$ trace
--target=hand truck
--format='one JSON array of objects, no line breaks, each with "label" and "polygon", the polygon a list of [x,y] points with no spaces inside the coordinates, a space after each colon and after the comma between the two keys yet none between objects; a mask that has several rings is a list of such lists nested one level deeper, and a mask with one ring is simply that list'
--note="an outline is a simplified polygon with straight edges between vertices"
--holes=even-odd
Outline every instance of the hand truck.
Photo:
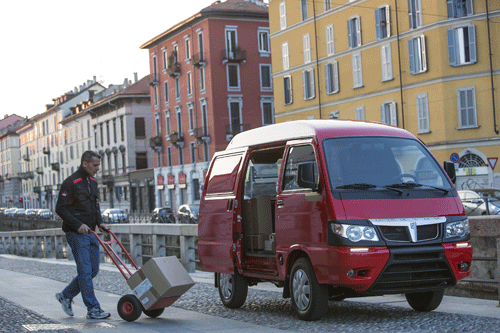
[{"label": "hand truck", "polygon": [[[117,311],[121,318],[130,322],[137,320],[141,315],[143,313],[151,318],[155,318],[159,316],[164,312],[164,308],[149,310],[145,310],[137,297],[133,294],[128,294],[121,297],[117,305]],[[101,245],[126,280],[128,280],[133,274],[110,245],[116,242],[130,261],[136,271],[139,271],[138,267],[117,237],[111,230],[102,228],[106,232],[113,236],[110,241],[103,241],[94,231],[90,230],[98,240]]]}]

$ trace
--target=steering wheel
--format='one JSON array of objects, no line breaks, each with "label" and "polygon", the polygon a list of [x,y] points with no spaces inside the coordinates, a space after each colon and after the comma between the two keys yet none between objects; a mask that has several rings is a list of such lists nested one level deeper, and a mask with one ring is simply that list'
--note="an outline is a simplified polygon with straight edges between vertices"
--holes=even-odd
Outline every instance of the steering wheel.
[{"label": "steering wheel", "polygon": [[416,176],[411,174],[404,173],[395,176],[389,179],[388,183],[394,183],[392,182],[398,180],[402,180],[404,178],[409,177],[407,178],[412,178],[414,182],[417,182],[417,178]]}]

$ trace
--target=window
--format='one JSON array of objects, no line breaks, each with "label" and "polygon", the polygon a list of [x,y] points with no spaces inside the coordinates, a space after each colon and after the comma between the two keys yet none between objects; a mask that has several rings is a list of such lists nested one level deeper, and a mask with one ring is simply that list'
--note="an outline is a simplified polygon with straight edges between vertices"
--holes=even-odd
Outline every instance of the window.
[{"label": "window", "polygon": [[156,56],[153,56],[152,67],[153,65],[153,81],[157,81],[158,77],[157,72],[157,60]]},{"label": "window", "polygon": [[194,120],[195,122],[193,103],[188,103],[187,106],[188,110],[189,130],[192,131],[194,130]]},{"label": "window", "polygon": [[107,145],[110,145],[110,132],[109,121],[106,121],[106,127],[107,141]]},{"label": "window", "polygon": [[241,99],[239,98],[229,98],[228,102],[229,110],[230,122],[229,127],[230,125],[230,129],[229,133],[233,135],[235,135],[241,132],[242,128],[241,116]]},{"label": "window", "polygon": [[476,101],[475,100],[475,87],[466,87],[462,88],[458,88],[458,98],[459,120],[459,127],[464,128],[477,127]]},{"label": "window", "polygon": [[124,151],[121,155],[122,155],[122,165],[123,171],[122,171],[125,175],[126,171],[126,155]]},{"label": "window", "polygon": [[147,153],[145,152],[137,152],[136,155],[136,168],[137,170],[146,169],[148,168]]},{"label": "window", "polygon": [[161,127],[160,123],[159,114],[157,113],[154,114],[155,126],[155,134],[156,136],[160,135],[160,129],[161,131],[160,125]]},{"label": "window", "polygon": [[170,146],[168,147],[167,148],[167,160],[168,166],[172,166],[173,165],[172,158],[172,147]]},{"label": "window", "polygon": [[381,122],[390,125],[397,126],[397,122],[396,103],[393,101],[389,101],[381,105]]},{"label": "window", "polygon": [[360,16],[355,16],[357,17],[353,17],[347,21],[348,33],[348,39],[349,47],[350,49],[355,48],[361,46],[361,35]]},{"label": "window", "polygon": [[170,116],[170,112],[169,110],[165,112],[165,118],[166,132],[166,136],[168,136],[172,133],[171,129]]},{"label": "window", "polygon": [[426,55],[425,40],[425,36],[422,36],[408,40],[409,58],[410,74],[416,74],[424,72],[427,70]]},{"label": "window", "polygon": [[376,36],[377,40],[378,40],[386,38],[390,36],[390,10],[388,5],[386,5],[375,9]]},{"label": "window", "polygon": [[289,56],[288,43],[286,42],[282,44],[282,62],[283,70],[288,70],[289,68]]},{"label": "window", "polygon": [[293,101],[292,86],[292,82],[291,76],[286,76],[283,78],[284,92],[284,101],[285,105],[291,104]]},{"label": "window", "polygon": [[195,142],[191,142],[190,145],[190,153],[191,163],[196,163],[196,149]]},{"label": "window", "polygon": [[274,123],[274,113],[273,108],[274,110],[274,104],[272,98],[261,98],[262,121],[263,126],[264,125],[269,125]]},{"label": "window", "polygon": [[362,67],[361,54],[361,53],[352,54],[353,79],[353,88],[363,87]]},{"label": "window", "polygon": [[326,26],[326,40],[327,56],[330,56],[334,54],[335,53],[334,44],[334,33],[333,24]]},{"label": "window", "polygon": [[310,36],[309,34],[305,34],[304,36],[303,34],[303,47],[304,63],[308,63],[311,62],[311,57],[310,40]]},{"label": "window", "polygon": [[209,135],[208,126],[208,114],[207,103],[206,99],[201,99],[203,100],[200,100],[201,111],[202,121],[203,136],[207,136]]},{"label": "window", "polygon": [[225,30],[226,36],[226,50],[228,58],[233,59],[235,59],[236,55],[237,47],[238,44],[237,39],[237,32],[236,27],[230,26],[226,26]]},{"label": "window", "polygon": [[168,81],[165,81],[164,84],[164,99],[165,105],[168,105],[169,103],[169,86]]},{"label": "window", "polygon": [[358,120],[365,120],[365,109],[364,105],[360,106],[355,107],[355,119]]},{"label": "window", "polygon": [[313,168],[315,183],[317,184],[319,181],[319,175],[317,166],[315,156],[314,148],[308,144],[303,146],[296,146],[291,148],[289,152],[283,178],[283,191],[296,190],[305,190],[305,188],[301,188],[298,181],[297,176],[297,172],[299,164],[306,163],[313,163]]},{"label": "window", "polygon": [[156,109],[158,106],[158,86],[155,85],[153,88],[153,93],[154,105]]},{"label": "window", "polygon": [[181,106],[176,106],[176,110],[177,126],[178,137],[181,138],[182,136],[182,112]]},{"label": "window", "polygon": [[185,45],[186,57],[186,61],[189,61],[191,57],[191,53],[190,42],[189,36],[186,36],[185,39]]},{"label": "window", "polygon": [[385,45],[381,45],[381,54],[382,76],[382,81],[392,80],[393,78],[392,68],[392,64],[391,45],[389,44]]},{"label": "window", "polygon": [[239,65],[237,64],[228,64],[227,67],[227,78],[228,90],[231,91],[238,91],[240,90],[239,69]]},{"label": "window", "polygon": [[167,52],[166,48],[162,48],[163,62],[163,69],[166,70],[168,66],[168,59]]},{"label": "window", "polygon": [[116,119],[117,118],[113,119],[113,139],[114,143],[117,143],[117,136],[116,123]]},{"label": "window", "polygon": [[184,164],[184,161],[183,150],[181,149],[178,150],[179,156],[179,164],[182,165]]},{"label": "window", "polygon": [[287,24],[286,19],[286,6],[285,1],[282,1],[279,5],[280,26],[280,28],[281,30],[286,28]]},{"label": "window", "polygon": [[193,92],[192,89],[192,72],[190,71],[188,72],[187,73],[187,91],[188,97],[191,97]]},{"label": "window", "polygon": [[178,63],[179,61],[179,52],[177,42],[173,42],[173,50],[172,54],[174,55],[173,57],[174,59],[173,58],[173,63]]},{"label": "window", "polygon": [[200,59],[204,60],[204,56],[203,41],[203,34],[201,30],[202,29],[198,30],[197,29],[198,39],[198,45],[199,59]]},{"label": "window", "polygon": [[324,0],[324,10],[327,11],[331,9],[332,9],[332,0]]},{"label": "window", "polygon": [[325,79],[326,93],[329,94],[337,93],[339,90],[339,85],[338,66],[338,62],[336,61],[331,62],[333,63],[329,63],[325,64]]},{"label": "window", "polygon": [[448,48],[449,58],[449,62],[450,66],[458,66],[463,65],[472,64],[477,62],[476,48],[475,29],[474,25],[467,26],[449,29],[447,31]]},{"label": "window", "polygon": [[429,124],[428,100],[428,96],[426,92],[425,94],[421,94],[416,96],[416,102],[418,122],[418,133],[427,133],[430,131]]},{"label": "window", "polygon": [[181,97],[180,88],[180,77],[176,77],[175,80],[175,93],[176,101],[179,101]]},{"label": "window", "polygon": [[125,132],[124,122],[124,118],[122,115],[120,118],[120,123],[121,137],[121,141],[124,141],[125,139],[124,130]]},{"label": "window", "polygon": [[265,91],[270,92],[272,91],[271,68],[271,65],[265,64],[260,64],[260,81],[261,91]]},{"label": "window", "polygon": [[135,138],[138,139],[144,139],[146,135],[145,124],[145,119],[143,118],[135,118]]},{"label": "window", "polygon": [[258,28],[258,33],[259,53],[263,56],[269,56],[270,52],[269,32],[269,28]]},{"label": "window", "polygon": [[473,15],[473,5],[472,0],[447,0],[448,19],[449,18],[459,18],[467,16]]},{"label": "window", "polygon": [[308,16],[308,0],[300,0],[301,2],[301,15],[302,21],[307,20]]},{"label": "window", "polygon": [[409,28],[412,29],[416,29],[420,27],[422,27],[423,23],[422,22],[422,16],[421,1],[419,0],[408,0],[408,6],[409,24]]},{"label": "window", "polygon": [[205,67],[201,67],[199,68],[200,82],[200,89],[202,93],[205,92],[206,88],[206,82]]},{"label": "window", "polygon": [[307,69],[309,70],[305,70],[302,72],[303,78],[303,92],[304,100],[314,99],[315,95],[315,86],[314,73],[314,69]]}]

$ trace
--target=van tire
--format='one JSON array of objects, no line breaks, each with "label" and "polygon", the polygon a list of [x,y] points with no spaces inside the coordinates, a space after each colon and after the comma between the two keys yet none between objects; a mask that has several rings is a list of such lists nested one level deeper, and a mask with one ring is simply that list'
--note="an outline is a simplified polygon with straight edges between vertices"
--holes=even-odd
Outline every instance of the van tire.
[{"label": "van tire", "polygon": [[414,293],[409,293],[405,295],[408,303],[415,310],[419,312],[427,312],[435,310],[440,304],[443,298],[444,293],[444,289],[440,290]]},{"label": "van tire", "polygon": [[300,320],[312,321],[320,319],[321,317],[325,315],[328,309],[328,294],[326,286],[318,283],[312,266],[310,262],[307,258],[299,258],[294,264],[292,268],[290,282],[290,290],[292,306]]},{"label": "van tire", "polygon": [[222,302],[226,307],[234,309],[239,308],[245,303],[248,291],[248,283],[246,279],[242,276],[235,270],[235,274],[217,273],[217,282],[220,298]]}]

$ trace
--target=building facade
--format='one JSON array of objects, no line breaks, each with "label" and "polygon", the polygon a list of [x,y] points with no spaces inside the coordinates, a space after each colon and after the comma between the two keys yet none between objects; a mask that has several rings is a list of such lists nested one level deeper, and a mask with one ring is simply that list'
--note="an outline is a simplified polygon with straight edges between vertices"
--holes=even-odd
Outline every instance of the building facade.
[{"label": "building facade", "polygon": [[239,132],[274,123],[274,105],[267,5],[260,1],[229,0],[224,2],[217,1],[145,43],[140,48],[149,50],[151,77],[151,109],[153,124],[153,136],[150,143],[155,152],[155,173],[156,207],[169,206],[175,210],[182,204],[195,204],[199,202],[205,174],[214,152],[224,149],[233,136]]},{"label": "building facade", "polygon": [[363,0],[323,1],[299,0],[270,0],[269,7],[276,122],[300,119],[354,119],[380,122],[404,128],[423,140],[440,162],[451,160],[456,163],[458,189],[486,187],[500,188],[500,166],[496,166],[500,151],[500,114],[499,110],[500,58],[494,56],[500,50],[500,44],[495,37],[500,31],[500,25],[496,24],[500,16],[500,3],[492,0],[402,1]]}]

